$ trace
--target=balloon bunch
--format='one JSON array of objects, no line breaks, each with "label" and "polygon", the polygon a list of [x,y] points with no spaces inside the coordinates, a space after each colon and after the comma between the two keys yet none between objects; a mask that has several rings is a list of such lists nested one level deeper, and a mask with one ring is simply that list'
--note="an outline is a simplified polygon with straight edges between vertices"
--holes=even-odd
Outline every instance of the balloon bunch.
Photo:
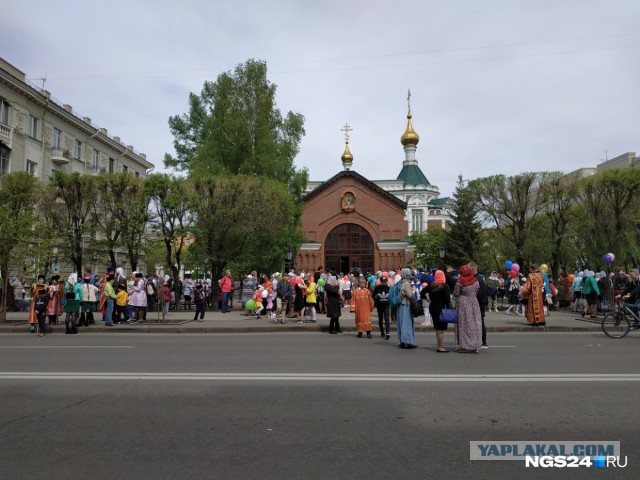
[{"label": "balloon bunch", "polygon": [[611,252],[604,255],[603,254],[603,258],[604,262],[608,265],[611,265],[615,260],[615,255]]},{"label": "balloon bunch", "polygon": [[508,274],[512,279],[517,277],[519,271],[520,271],[520,265],[509,260],[506,261],[505,262],[505,267],[507,271]]}]

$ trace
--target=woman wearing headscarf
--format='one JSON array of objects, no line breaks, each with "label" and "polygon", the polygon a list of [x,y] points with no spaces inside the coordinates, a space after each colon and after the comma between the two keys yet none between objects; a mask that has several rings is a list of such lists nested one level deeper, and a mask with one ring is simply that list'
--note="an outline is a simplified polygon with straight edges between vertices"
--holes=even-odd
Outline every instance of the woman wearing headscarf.
[{"label": "woman wearing headscarf", "polygon": [[457,336],[459,353],[477,353],[482,344],[482,326],[480,306],[477,299],[477,295],[480,288],[478,281],[475,277],[475,271],[468,265],[463,265],[460,269],[460,274],[453,292],[454,296],[458,298],[456,306],[458,313]]},{"label": "woman wearing headscarf", "polygon": [[47,305],[46,313],[49,319],[49,325],[56,325],[57,323],[58,316],[62,315],[63,311],[62,300],[64,294],[62,286],[59,282],[59,275],[55,272],[51,274],[48,289],[48,293],[49,301]]},{"label": "woman wearing headscarf", "polygon": [[414,327],[414,320],[410,308],[412,296],[411,277],[411,271],[408,267],[401,270],[401,288],[400,288],[402,300],[401,304],[397,308],[397,327],[399,347],[405,349],[417,348]]},{"label": "woman wearing headscarf", "polygon": [[325,286],[327,317],[330,317],[329,333],[332,334],[342,333],[340,329],[339,319],[341,315],[340,300],[340,288],[338,285],[337,279],[334,275],[330,275]]},{"label": "woman wearing headscarf", "polygon": [[132,292],[129,295],[128,304],[136,309],[136,321],[139,323],[143,323],[146,318],[147,297],[145,285],[145,281],[141,272],[134,272],[134,280]]},{"label": "woman wearing headscarf", "polygon": [[544,303],[543,297],[544,295],[544,279],[536,264],[531,264],[530,268],[530,272],[527,278],[525,285],[522,289],[522,293],[527,299],[526,317],[529,324],[533,326],[545,326]]},{"label": "woman wearing headscarf", "polygon": [[68,278],[64,288],[65,294],[65,301],[64,312],[66,312],[65,320],[66,334],[74,334],[78,333],[77,328],[77,322],[80,310],[80,306],[82,297],[82,290],[77,281],[77,273],[72,273]]},{"label": "woman wearing headscarf", "polygon": [[447,330],[448,324],[444,322],[440,322],[440,314],[445,307],[450,308],[451,293],[446,281],[445,273],[441,270],[437,270],[435,274],[433,283],[426,288],[424,295],[428,295],[430,300],[429,311],[433,323],[433,327],[436,333],[437,345],[437,353],[448,353],[444,346],[444,331]]},{"label": "woman wearing headscarf", "polygon": [[583,304],[587,302],[582,302],[582,281],[585,274],[581,271],[576,274],[574,279],[572,283],[572,287],[574,294],[574,299],[573,312],[577,312],[580,313],[584,312],[584,308]]},{"label": "woman wearing headscarf", "polygon": [[582,312],[583,317],[587,314],[589,314],[591,318],[596,318],[596,311],[598,299],[598,295],[600,294],[600,290],[595,277],[594,279],[595,274],[593,271],[585,270],[584,274],[582,291],[583,295],[587,302],[587,310]]},{"label": "woman wearing headscarf", "polygon": [[[257,279],[254,278],[252,274],[248,274],[242,279],[241,300],[242,304],[241,307],[244,308],[247,302],[253,299],[253,295],[254,295],[257,288]],[[249,316],[249,313],[245,313],[245,316]]]}]

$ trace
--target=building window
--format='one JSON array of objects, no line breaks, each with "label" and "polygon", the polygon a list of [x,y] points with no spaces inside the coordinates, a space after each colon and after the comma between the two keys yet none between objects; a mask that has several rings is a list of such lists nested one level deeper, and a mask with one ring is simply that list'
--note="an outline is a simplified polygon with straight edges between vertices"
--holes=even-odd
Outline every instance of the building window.
[{"label": "building window", "polygon": [[125,165],[123,165],[123,170],[121,171],[125,172],[128,172],[128,167]]},{"label": "building window", "polygon": [[8,173],[9,167],[9,160],[10,150],[1,146],[0,147],[0,174],[4,174]]},{"label": "building window", "polygon": [[135,178],[139,178],[139,172],[135,172]]},{"label": "building window", "polygon": [[82,142],[76,139],[74,143],[74,158],[79,160],[81,159],[82,149]]},{"label": "building window", "polygon": [[97,172],[99,167],[99,153],[96,149],[92,149],[92,168],[94,172]]},{"label": "building window", "polygon": [[9,124],[9,103],[4,99],[0,99],[0,123],[7,125]]},{"label": "building window", "polygon": [[35,176],[37,173],[37,163],[30,160],[27,160],[26,165],[26,172],[27,172]]},{"label": "building window", "polygon": [[38,118],[37,118],[30,114],[28,120],[28,127],[27,134],[31,137],[37,139],[38,137]]},{"label": "building window", "polygon": [[56,149],[60,149],[61,148],[62,138],[62,133],[59,129],[55,128],[53,128],[52,133],[52,148]]},{"label": "building window", "polygon": [[114,164],[115,162],[113,158],[109,158],[109,173],[114,173]]},{"label": "building window", "polygon": [[412,210],[412,232],[419,233],[423,232],[423,211],[421,210]]}]

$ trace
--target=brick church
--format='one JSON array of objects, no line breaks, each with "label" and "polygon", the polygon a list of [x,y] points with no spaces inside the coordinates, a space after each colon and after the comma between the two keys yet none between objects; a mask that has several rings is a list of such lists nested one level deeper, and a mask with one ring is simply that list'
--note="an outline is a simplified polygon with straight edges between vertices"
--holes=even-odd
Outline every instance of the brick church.
[{"label": "brick church", "polygon": [[342,158],[343,170],[325,181],[309,181],[303,202],[302,228],[306,241],[301,247],[295,259],[295,267],[309,271],[315,270],[320,266],[331,267],[345,273],[357,267],[364,272],[388,271],[411,263],[413,256],[413,248],[409,241],[409,234],[436,227],[447,228],[451,218],[452,201],[448,198],[440,198],[438,186],[431,185],[420,168],[415,155],[420,136],[413,130],[411,110],[409,105],[406,128],[400,139],[405,155],[400,172],[395,180],[369,180],[352,169],[353,157],[349,149],[349,125],[344,127],[346,144]]}]

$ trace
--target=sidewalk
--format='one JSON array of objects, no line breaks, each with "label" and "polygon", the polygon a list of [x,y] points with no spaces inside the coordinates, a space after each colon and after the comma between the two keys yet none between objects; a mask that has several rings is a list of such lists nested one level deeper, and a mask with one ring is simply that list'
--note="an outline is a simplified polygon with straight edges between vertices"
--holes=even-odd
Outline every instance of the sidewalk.
[{"label": "sidewalk", "polygon": [[[158,313],[149,311],[146,323],[109,327],[104,326],[101,314],[96,314],[96,323],[87,327],[78,327],[79,333],[88,332],[93,333],[100,332],[119,333],[124,332],[147,333],[231,333],[284,332],[328,332],[329,320],[325,315],[317,314],[317,323],[298,324],[294,319],[286,319],[286,324],[273,324],[271,319],[265,318],[246,317],[243,312],[236,309],[225,314],[211,311],[206,312],[204,322],[193,322],[194,311],[171,312],[164,323],[158,323]],[[592,331],[601,332],[600,319],[595,323],[582,320],[579,314],[575,314],[568,310],[554,311],[547,319],[546,332],[585,332]],[[485,324],[488,332],[545,332],[545,328],[529,326],[524,318],[511,314],[487,312],[485,319]],[[28,333],[27,312],[8,312],[7,323],[0,323],[0,334],[15,333]],[[345,332],[355,332],[354,314],[344,308],[340,319],[341,329]],[[59,324],[52,327],[54,333],[65,333],[64,316],[62,316]],[[420,316],[415,323],[416,331],[431,331],[433,327],[423,327],[419,325],[425,318]],[[377,312],[373,311],[372,316],[373,332],[378,332]],[[395,332],[395,324],[390,327]]]}]

